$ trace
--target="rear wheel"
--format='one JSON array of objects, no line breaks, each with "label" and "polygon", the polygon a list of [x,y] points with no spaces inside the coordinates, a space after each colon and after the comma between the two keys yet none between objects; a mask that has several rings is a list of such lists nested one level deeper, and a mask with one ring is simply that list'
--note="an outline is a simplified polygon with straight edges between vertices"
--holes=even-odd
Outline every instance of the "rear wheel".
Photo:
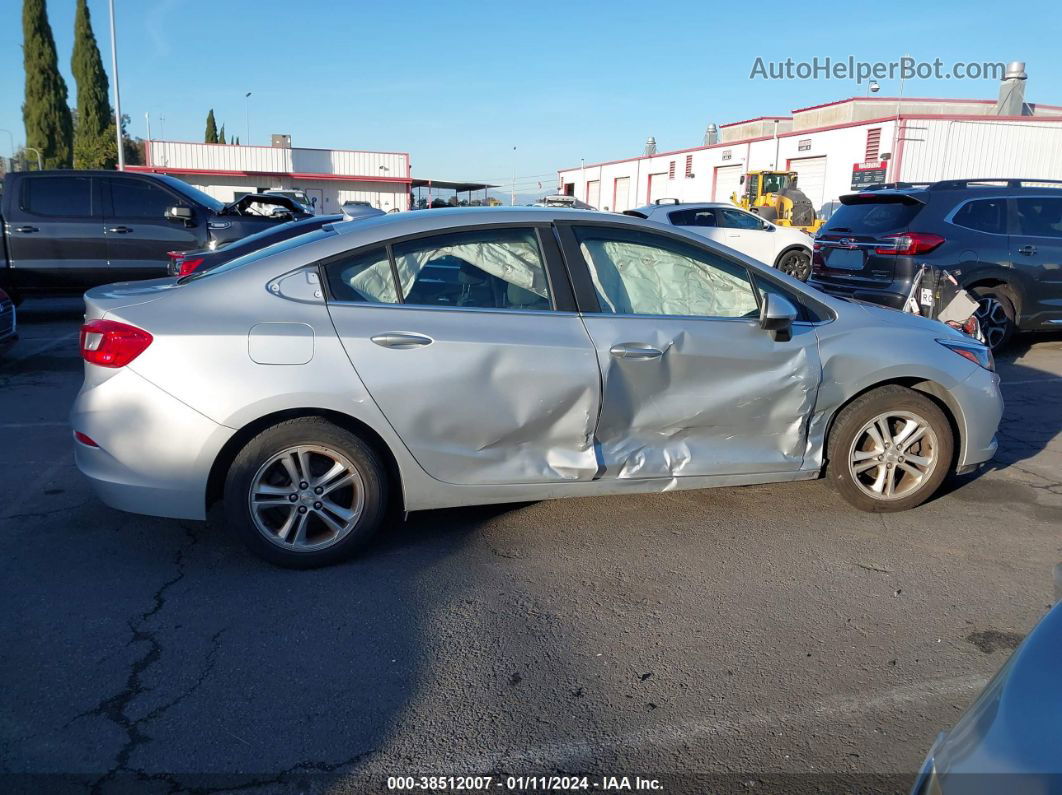
[{"label": "rear wheel", "polygon": [[226,479],[224,503],[228,523],[252,552],[276,565],[294,568],[311,568],[338,562],[358,552],[380,527],[386,503],[386,472],[374,450],[353,434],[320,418],[301,418],[281,423],[255,436],[236,457]]},{"label": "rear wheel", "polygon": [[894,512],[916,507],[933,495],[944,481],[951,467],[954,442],[952,429],[944,413],[929,397],[905,387],[890,384],[862,395],[842,410],[830,432],[828,475],[844,498],[855,507],[872,512]]},{"label": "rear wheel", "polygon": [[807,251],[800,249],[793,249],[782,254],[776,266],[778,270],[802,281],[807,281],[811,273],[811,259],[810,255]]},{"label": "rear wheel", "polygon": [[987,345],[994,351],[1006,345],[1016,331],[1016,313],[1013,300],[1005,287],[978,287],[969,291],[977,298],[979,306],[975,313]]}]

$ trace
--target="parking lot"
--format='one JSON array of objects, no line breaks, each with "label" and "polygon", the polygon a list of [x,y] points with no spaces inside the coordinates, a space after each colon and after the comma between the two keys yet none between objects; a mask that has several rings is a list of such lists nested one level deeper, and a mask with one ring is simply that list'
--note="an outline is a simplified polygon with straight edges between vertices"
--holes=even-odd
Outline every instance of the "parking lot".
[{"label": "parking lot", "polygon": [[677,792],[785,781],[788,773],[814,785],[816,774],[874,775],[875,788],[904,790],[937,732],[951,725],[1052,601],[1052,568],[1062,557],[1062,336],[1022,338],[998,360],[1006,406],[996,462],[915,511],[884,515],[856,513],[823,482],[484,507],[411,515],[352,563],[306,573],[274,569],[250,556],[221,526],[124,515],[100,504],[74,468],[67,412],[81,382],[78,299],[36,299],[20,307],[21,340],[0,359],[0,527],[4,541],[0,593],[7,616],[0,639],[5,685],[0,692],[0,763],[5,774],[72,773],[103,790],[152,779],[163,789],[267,788],[305,779],[332,788],[385,790],[387,775],[570,772],[661,777]]}]

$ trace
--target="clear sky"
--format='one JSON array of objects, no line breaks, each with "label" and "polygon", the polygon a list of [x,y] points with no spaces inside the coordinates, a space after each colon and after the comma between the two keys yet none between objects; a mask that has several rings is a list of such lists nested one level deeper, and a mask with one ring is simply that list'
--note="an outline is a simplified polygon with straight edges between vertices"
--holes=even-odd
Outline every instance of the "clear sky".
[{"label": "clear sky", "polygon": [[[700,144],[707,122],[725,123],[866,93],[853,79],[759,80],[749,76],[757,56],[770,60],[825,58],[891,62],[906,53],[925,61],[1027,61],[1029,101],[1062,105],[1062,71],[1057,3],[1034,0],[1009,5],[981,0],[958,2],[773,2],[505,2],[360,2],[356,0],[116,0],[123,111],[131,116],[133,134],[146,137],[145,112],[151,113],[153,137],[201,141],[208,108],[244,143],[266,144],[270,133],[291,133],[294,145],[411,152],[414,176],[510,182],[515,167],[522,191],[534,192],[539,175],[549,189],[556,168],[639,154],[647,136],[654,135],[661,151]],[[24,140],[20,108],[23,90],[20,0],[0,0],[0,127],[14,131],[16,146]],[[909,80],[905,96],[995,98],[996,80]],[[73,106],[75,86],[69,72],[75,0],[48,0],[48,10]],[[107,0],[89,0],[95,31],[110,72]],[[878,96],[896,95],[899,80],[885,80]],[[0,132],[0,150],[9,155],[8,135]]]}]

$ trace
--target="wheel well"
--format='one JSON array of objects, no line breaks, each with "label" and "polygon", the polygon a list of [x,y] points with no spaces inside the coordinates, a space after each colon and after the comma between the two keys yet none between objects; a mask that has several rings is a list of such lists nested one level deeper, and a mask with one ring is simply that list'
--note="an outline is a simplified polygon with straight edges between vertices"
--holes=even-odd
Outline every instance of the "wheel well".
[{"label": "wheel well", "polygon": [[949,422],[955,441],[950,471],[954,472],[963,446],[962,434],[955,411],[946,398],[947,392],[941,385],[929,380],[912,377],[887,380],[874,384],[853,395],[833,412],[826,429],[823,447],[823,469],[828,462],[829,439],[836,419],[844,408],[863,395],[876,389],[890,385],[903,386],[919,392],[931,399],[941,410]]},{"label": "wheel well", "polygon": [[1015,312],[1020,315],[1021,309],[1021,297],[1019,293],[1010,283],[1005,280],[997,278],[982,278],[968,284],[964,289],[971,290],[982,287],[993,288],[1003,288],[1006,292],[1014,305]]},{"label": "wheel well", "polygon": [[390,448],[377,432],[364,423],[348,415],[332,410],[313,408],[297,408],[272,413],[259,418],[239,429],[224,445],[214,460],[208,477],[204,507],[209,512],[211,506],[223,498],[225,480],[232,462],[247,443],[260,432],[283,421],[305,417],[321,417],[356,435],[372,447],[384,462],[390,481],[395,487],[389,490],[391,501],[398,510],[402,510],[403,500],[400,473],[396,460]]},{"label": "wheel well", "polygon": [[774,265],[777,267],[778,265],[785,256],[791,252],[797,250],[806,250],[810,258],[811,254],[811,250],[810,246],[804,246],[800,244],[792,244],[783,249],[776,258]]}]

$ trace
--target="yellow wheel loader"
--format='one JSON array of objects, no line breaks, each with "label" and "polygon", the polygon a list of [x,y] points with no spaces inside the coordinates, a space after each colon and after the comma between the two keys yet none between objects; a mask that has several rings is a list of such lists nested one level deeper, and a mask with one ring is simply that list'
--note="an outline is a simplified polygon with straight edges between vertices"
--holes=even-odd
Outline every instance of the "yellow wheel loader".
[{"label": "yellow wheel loader", "polygon": [[796,228],[813,235],[825,222],[817,218],[814,208],[809,199],[797,187],[797,173],[792,171],[765,171],[751,171],[742,177],[743,192],[740,197],[735,193],[730,197],[733,203],[777,225]]}]

